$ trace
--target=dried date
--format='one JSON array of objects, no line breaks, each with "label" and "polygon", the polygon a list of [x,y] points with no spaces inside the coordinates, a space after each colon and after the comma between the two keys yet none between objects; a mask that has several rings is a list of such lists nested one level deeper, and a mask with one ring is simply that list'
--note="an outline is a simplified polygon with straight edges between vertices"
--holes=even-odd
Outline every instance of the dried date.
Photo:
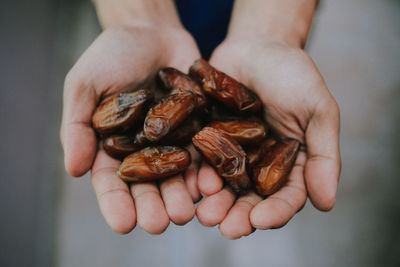
[{"label": "dried date", "polygon": [[260,100],[256,94],[233,78],[209,65],[205,60],[199,59],[194,62],[189,71],[189,75],[195,79],[201,81],[203,89],[207,94],[217,99],[234,111],[245,112],[257,112],[261,109],[262,105]]},{"label": "dried date", "polygon": [[138,147],[133,144],[133,137],[132,137],[128,135],[113,135],[106,138],[103,143],[103,147],[107,154],[114,158],[118,158],[116,159],[122,158],[138,150]]},{"label": "dried date", "polygon": [[185,146],[191,143],[192,138],[201,128],[200,122],[197,119],[193,118],[188,118],[177,128],[164,137],[161,142],[166,144],[169,145],[180,145]]},{"label": "dried date", "polygon": [[145,138],[143,129],[133,135],[126,134],[114,135],[110,136],[105,139],[103,143],[103,146],[106,152],[113,158],[120,159],[126,156],[143,148],[151,142]]},{"label": "dried date", "polygon": [[254,181],[257,193],[263,196],[272,194],[278,190],[286,180],[293,166],[296,159],[299,148],[299,142],[295,140],[287,140],[282,142],[278,142],[270,147],[268,151],[264,156],[262,160],[256,164],[253,168],[253,181]]},{"label": "dried date", "polygon": [[160,141],[162,138],[175,129],[188,117],[195,107],[196,105],[195,95],[192,92],[184,90],[174,90],[170,95],[155,106],[151,108],[147,114],[144,124],[144,133],[147,139],[153,142]]},{"label": "dried date", "polygon": [[170,146],[159,146],[155,147],[147,147],[126,157],[122,163],[118,172],[119,176],[125,181],[127,182],[148,181],[168,177],[182,172],[191,164],[191,158],[189,152],[182,148]]},{"label": "dried date", "polygon": [[219,130],[223,132],[229,136],[234,139],[241,145],[255,144],[261,141],[266,136],[266,131],[264,125],[260,123],[245,121],[226,121],[222,122],[214,122],[209,125],[211,127]]},{"label": "dried date", "polygon": [[270,138],[269,138],[264,140],[255,146],[253,146],[246,151],[246,153],[248,161],[249,166],[252,167],[256,165],[263,157],[263,156],[267,154],[271,147],[277,143],[276,139]]},{"label": "dried date", "polygon": [[237,194],[244,194],[251,188],[251,182],[246,171],[246,154],[237,142],[219,130],[209,127],[205,127],[192,138],[192,141],[194,145],[203,155],[211,166],[215,168],[217,172],[231,187]]},{"label": "dried date", "polygon": [[197,107],[195,108],[200,110],[204,108],[207,104],[207,100],[202,90],[198,84],[187,75],[176,69],[172,68],[162,68],[158,73],[159,79],[164,87],[169,90],[178,89],[190,91],[196,96]]},{"label": "dried date", "polygon": [[139,119],[142,115],[143,110],[147,103],[153,100],[154,97],[151,91],[142,89],[131,93],[122,93],[107,100],[98,107],[92,117],[92,124],[94,129],[101,134],[109,134],[126,131],[126,130],[135,126],[140,121]]}]

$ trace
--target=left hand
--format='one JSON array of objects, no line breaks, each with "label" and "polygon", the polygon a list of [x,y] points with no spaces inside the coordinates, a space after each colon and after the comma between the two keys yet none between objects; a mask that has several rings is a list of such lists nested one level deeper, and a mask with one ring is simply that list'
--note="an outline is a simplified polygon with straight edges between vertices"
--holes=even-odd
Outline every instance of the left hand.
[{"label": "left hand", "polygon": [[132,89],[144,86],[151,88],[148,81],[153,81],[155,74],[161,67],[171,66],[186,72],[192,61],[201,56],[191,35],[182,28],[169,27],[162,23],[141,23],[137,25],[127,25],[109,28],[102,33],[85,52],[70,71],[65,81],[63,119],[60,133],[65,155],[65,168],[71,176],[78,177],[91,170],[91,176],[92,184],[98,200],[99,207],[106,221],[113,230],[119,233],[128,233],[137,225],[151,234],[160,234],[165,231],[171,221],[178,225],[183,225],[190,221],[195,215],[195,208],[193,203],[199,200],[200,196],[196,183],[197,167],[195,159],[184,175],[177,175],[159,182],[133,183],[126,183],[116,174],[121,162],[108,156],[102,147],[97,145],[97,140],[94,130],[91,125],[91,116],[102,99]]},{"label": "left hand", "polygon": [[301,142],[303,149],[299,153],[287,182],[280,190],[264,199],[252,191],[246,195],[237,198],[229,189],[223,187],[223,181],[209,165],[202,165],[198,175],[198,181],[200,192],[206,197],[197,208],[197,215],[201,223],[207,226],[214,226],[218,224],[221,232],[226,237],[234,239],[251,234],[256,229],[268,229],[282,227],[304,206],[308,195],[314,206],[321,211],[329,211],[334,205],[341,164],[339,148],[339,131],[340,119],[338,105],[329,91],[323,79],[312,60],[302,49],[293,47],[281,42],[273,42],[269,40],[260,40],[255,43],[249,43],[245,41],[228,41],[221,44],[215,51],[210,60],[210,64],[240,81],[247,86],[257,92],[265,106],[265,117],[271,129],[280,136],[294,138]]}]

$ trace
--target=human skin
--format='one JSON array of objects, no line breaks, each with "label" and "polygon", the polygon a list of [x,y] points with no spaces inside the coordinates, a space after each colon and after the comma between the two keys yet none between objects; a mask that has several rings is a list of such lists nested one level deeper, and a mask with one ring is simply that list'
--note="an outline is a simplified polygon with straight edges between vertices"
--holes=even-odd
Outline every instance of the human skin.
[{"label": "human skin", "polygon": [[183,225],[192,219],[195,214],[194,202],[201,198],[196,184],[197,174],[195,155],[193,159],[193,163],[185,173],[186,180],[181,174],[167,179],[157,184],[153,182],[127,184],[118,177],[117,172],[121,162],[110,157],[98,144],[95,133],[90,123],[93,112],[102,99],[130,89],[141,87],[149,88],[157,71],[161,68],[169,66],[185,72],[196,58],[200,57],[198,49],[192,37],[183,28],[178,17],[172,0],[99,0],[95,2],[100,21],[104,30],[79,59],[69,72],[65,80],[62,124],[60,133],[64,151],[66,171],[72,176],[79,177],[91,169],[91,179],[101,212],[109,226],[118,233],[129,233],[137,224],[144,230],[153,234],[160,234],[166,229],[171,221],[179,225]]},{"label": "human skin", "polygon": [[236,239],[250,234],[256,229],[269,229],[282,227],[304,206],[308,196],[315,207],[322,211],[329,211],[334,205],[341,164],[339,146],[339,138],[340,118],[338,105],[329,91],[320,73],[312,60],[303,49],[305,45],[313,14],[317,4],[316,0],[236,0],[227,39],[214,51],[209,64],[237,79],[258,93],[265,107],[265,117],[271,129],[280,136],[286,138],[293,138],[301,142],[302,146],[287,182],[280,190],[265,199],[252,192],[238,198],[227,188],[223,188],[223,182],[209,165],[203,164],[199,171],[198,180],[199,189],[205,197],[197,208],[196,213],[201,223],[207,226],[219,225],[220,232],[227,238]]},{"label": "human skin", "polygon": [[[221,233],[229,238],[238,238],[251,233],[255,229],[265,229],[281,227],[303,206],[308,195],[315,206],[321,210],[330,210],[334,204],[338,179],[340,171],[339,138],[339,109],[315,65],[303,50],[316,4],[315,0],[236,0],[228,36],[213,54],[210,64],[236,78],[257,92],[266,107],[266,118],[271,128],[283,137],[295,138],[304,144],[286,186],[264,201],[253,192],[238,198],[227,189],[222,189],[222,181],[211,167],[205,164],[200,168],[198,185],[201,193],[208,197],[198,206],[197,216],[204,225],[220,225]],[[103,216],[112,229],[120,233],[126,233],[132,230],[137,222],[140,227],[152,234],[162,233],[171,221],[177,224],[184,224],[194,216],[193,202],[200,199],[197,183],[196,158],[185,174],[185,180],[180,175],[160,183],[159,190],[155,183],[125,184],[116,174],[120,162],[108,156],[101,148],[97,150],[97,141],[93,130],[90,125],[90,118],[97,104],[104,98],[122,91],[147,84],[159,68],[170,66],[186,72],[191,63],[200,56],[192,37],[182,28],[171,0],[96,0],[96,5],[101,24],[105,30],[82,56],[68,74],[65,82],[63,119],[60,133],[65,155],[65,165],[69,174],[78,177],[92,169],[92,182]]]}]

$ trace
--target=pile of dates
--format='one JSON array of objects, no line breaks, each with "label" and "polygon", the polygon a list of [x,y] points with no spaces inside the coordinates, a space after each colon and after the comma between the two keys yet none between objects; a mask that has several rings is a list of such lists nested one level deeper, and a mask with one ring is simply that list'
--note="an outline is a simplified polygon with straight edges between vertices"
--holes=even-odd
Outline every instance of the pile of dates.
[{"label": "pile of dates", "polygon": [[252,91],[236,80],[211,66],[204,59],[198,59],[190,68],[188,75],[172,68],[165,68],[158,71],[157,79],[164,91],[164,96],[156,101],[153,91],[144,89],[119,94],[102,102],[92,117],[92,126],[103,140],[103,147],[110,156],[123,160],[117,174],[126,182],[139,182],[165,178],[185,171],[191,162],[191,155],[184,147],[192,143],[205,159],[237,194],[244,194],[252,189],[262,196],[266,196],[276,192],[285,181],[293,166],[299,147],[299,142],[291,139],[281,140],[272,137],[263,118],[263,106],[258,96]]}]

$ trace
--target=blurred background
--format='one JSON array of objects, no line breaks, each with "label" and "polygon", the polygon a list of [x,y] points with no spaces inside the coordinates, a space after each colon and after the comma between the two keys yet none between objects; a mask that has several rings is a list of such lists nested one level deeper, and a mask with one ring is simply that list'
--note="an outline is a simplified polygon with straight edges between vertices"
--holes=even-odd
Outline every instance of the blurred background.
[{"label": "blurred background", "polygon": [[256,232],[250,236],[234,241],[225,240],[216,228],[202,227],[196,219],[183,227],[172,225],[162,236],[152,236],[137,228],[129,234],[122,236],[111,231],[102,218],[88,177],[73,179],[65,173],[58,133],[61,119],[63,79],[68,70],[101,31],[92,5],[89,0],[26,0],[14,1],[2,0],[0,8],[0,167],[0,266],[41,266],[98,266],[284,266],[400,266],[400,203],[399,199],[400,171],[400,0],[348,0],[321,1],[307,48],[340,106],[342,118],[341,147],[343,166],[335,209],[328,213],[319,212],[309,203],[282,229]]}]

